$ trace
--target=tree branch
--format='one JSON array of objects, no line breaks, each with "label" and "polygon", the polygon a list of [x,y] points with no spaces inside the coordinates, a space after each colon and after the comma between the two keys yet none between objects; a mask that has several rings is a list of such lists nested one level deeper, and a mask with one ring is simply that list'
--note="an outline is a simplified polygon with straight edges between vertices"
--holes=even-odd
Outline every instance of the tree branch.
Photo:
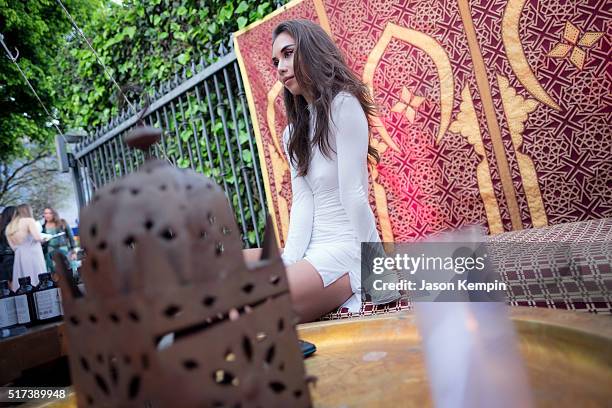
[{"label": "tree branch", "polygon": [[26,179],[22,179],[15,183],[10,187],[12,187],[11,190],[14,190],[20,188],[20,186],[27,186],[27,185],[37,179],[34,176]]},{"label": "tree branch", "polygon": [[10,176],[9,176],[4,180],[2,192],[6,192],[11,181],[11,180],[15,178],[20,171],[26,168],[31,166],[42,159],[49,156],[45,151],[40,151],[35,157],[28,161],[27,161],[15,169]]}]

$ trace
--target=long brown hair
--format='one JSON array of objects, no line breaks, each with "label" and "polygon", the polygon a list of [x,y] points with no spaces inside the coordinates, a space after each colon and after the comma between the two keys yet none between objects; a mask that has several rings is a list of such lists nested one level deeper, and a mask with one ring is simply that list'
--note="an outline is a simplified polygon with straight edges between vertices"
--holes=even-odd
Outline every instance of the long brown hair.
[{"label": "long brown hair", "polygon": [[[60,218],[59,213],[53,208],[49,206],[45,207],[43,211],[48,210],[52,212],[53,216],[51,222],[55,224],[56,226],[61,228],[65,228],[67,224],[65,220]],[[46,225],[46,220],[45,223]]]},{"label": "long brown hair", "polygon": [[[4,235],[5,230],[7,226],[12,220],[16,211],[16,207],[14,206],[8,206],[4,208],[0,217],[0,234]],[[1,237],[0,240],[2,239]]]},{"label": "long brown hair", "polygon": [[[323,154],[330,159],[329,123],[332,101],[337,94],[343,91],[351,94],[357,98],[368,120],[368,127],[372,127],[370,120],[377,112],[368,88],[348,67],[341,52],[326,32],[318,25],[308,20],[297,19],[280,23],[273,32],[273,41],[283,32],[288,33],[295,42],[295,50],[293,64],[294,75],[298,85],[312,97],[313,112],[316,116],[314,134],[312,144],[317,145]],[[285,87],[284,100],[288,123],[291,132],[288,144],[288,156],[295,165],[300,176],[307,175],[311,152],[311,146],[309,138],[309,114],[307,109],[308,103],[302,95],[294,95]],[[367,154],[377,163],[380,159],[377,150],[369,145]]]}]

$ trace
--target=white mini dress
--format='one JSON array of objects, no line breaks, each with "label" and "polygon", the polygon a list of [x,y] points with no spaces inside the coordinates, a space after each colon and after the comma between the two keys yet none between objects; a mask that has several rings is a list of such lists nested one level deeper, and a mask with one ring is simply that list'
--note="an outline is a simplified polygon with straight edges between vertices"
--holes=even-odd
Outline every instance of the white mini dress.
[{"label": "white mini dress", "polygon": [[[368,201],[368,181],[367,158],[369,135],[367,118],[357,98],[342,91],[332,101],[329,142],[332,149],[331,158],[324,156],[317,146],[313,146],[308,172],[306,176],[298,176],[297,171],[287,154],[290,131],[287,127],[283,133],[283,144],[290,167],[291,175],[292,201],[288,234],[282,256],[283,261],[286,266],[303,259],[311,263],[321,276],[324,286],[328,286],[345,274],[349,275],[353,296],[342,305],[352,312],[359,311],[361,304],[361,242],[380,242],[374,215]],[[310,116],[310,141],[314,133],[314,115]]]}]

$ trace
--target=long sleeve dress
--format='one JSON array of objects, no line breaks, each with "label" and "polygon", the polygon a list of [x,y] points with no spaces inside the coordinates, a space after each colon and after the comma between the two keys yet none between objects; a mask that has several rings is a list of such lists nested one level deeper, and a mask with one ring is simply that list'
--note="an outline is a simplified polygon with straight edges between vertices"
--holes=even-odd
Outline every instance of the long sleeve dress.
[{"label": "long sleeve dress", "polygon": [[[57,251],[61,252],[68,258],[70,252],[75,248],[75,244],[72,230],[65,220],[62,220],[59,224],[54,227],[47,226],[47,223],[43,224],[42,229],[43,233],[54,235],[62,232],[65,234],[51,239],[43,247],[47,268],[51,273],[55,272],[54,256]],[[74,268],[75,261],[70,260],[70,264]]]},{"label": "long sleeve dress", "polygon": [[[367,155],[369,140],[367,119],[358,100],[351,94],[341,92],[332,101],[329,141],[332,150],[331,159],[324,156],[317,146],[313,146],[308,173],[304,176],[298,176],[296,169],[289,159],[291,175],[292,201],[288,234],[282,257],[286,266],[303,259],[311,263],[321,276],[324,286],[328,286],[345,274],[349,275],[353,296],[343,305],[353,312],[359,311],[361,300],[361,242],[380,242],[374,215],[368,201],[368,186]],[[283,144],[287,153],[290,131],[287,127],[283,133]],[[311,113],[310,130],[310,141],[313,137],[314,117]]]}]

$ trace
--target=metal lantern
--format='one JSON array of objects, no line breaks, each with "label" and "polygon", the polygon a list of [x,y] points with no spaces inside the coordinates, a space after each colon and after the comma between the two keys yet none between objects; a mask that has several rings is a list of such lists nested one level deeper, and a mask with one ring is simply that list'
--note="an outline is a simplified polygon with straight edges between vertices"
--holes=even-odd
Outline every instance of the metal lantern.
[{"label": "metal lantern", "polygon": [[[74,285],[61,257],[56,259],[59,266],[71,371],[79,406],[140,407],[305,407],[311,404],[302,356],[294,326],[296,321],[291,305],[286,273],[277,249],[269,218],[262,260],[248,267],[243,260],[241,241],[233,213],[222,189],[211,180],[190,170],[179,170],[162,161],[149,158],[137,172],[101,188],[81,213],[81,240],[86,252],[82,274],[86,289],[85,296]],[[146,151],[159,137],[159,130],[139,128],[127,138],[128,144]]]}]

